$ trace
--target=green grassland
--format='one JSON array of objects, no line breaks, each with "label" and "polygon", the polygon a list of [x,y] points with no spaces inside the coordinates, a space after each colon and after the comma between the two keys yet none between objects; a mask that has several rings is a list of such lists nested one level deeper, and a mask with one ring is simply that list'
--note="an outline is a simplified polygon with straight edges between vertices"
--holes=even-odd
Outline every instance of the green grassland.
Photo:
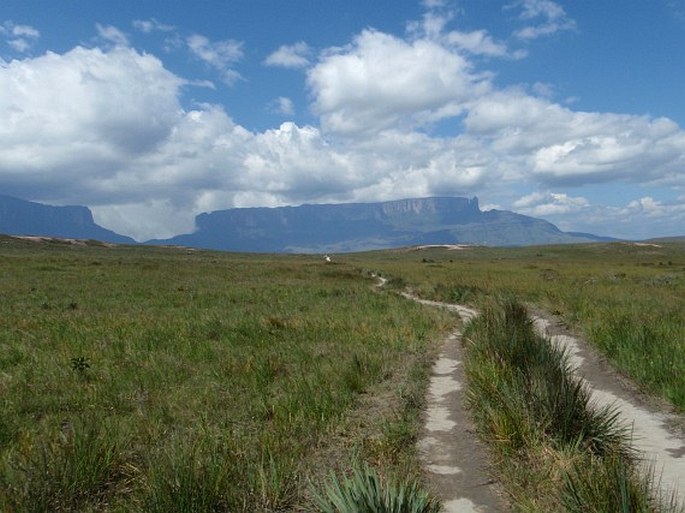
[{"label": "green grassland", "polygon": [[[649,391],[685,410],[685,244],[663,243],[659,247],[613,244],[507,249],[389,251],[337,256],[330,265],[317,255],[246,255],[182,249],[41,243],[0,238],[0,511],[310,511],[312,490],[320,490],[331,471],[343,473],[363,462],[386,475],[412,480],[421,478],[414,448],[428,373],[440,338],[456,320],[447,313],[421,307],[392,292],[407,286],[423,297],[484,306],[493,296],[512,296],[555,312],[605,352],[614,363]],[[372,272],[391,279],[383,291],[373,287]]]},{"label": "green grassland", "polygon": [[433,342],[450,322],[444,314],[423,309],[392,294],[375,292],[372,280],[347,265],[326,265],[320,257],[234,255],[190,250],[38,244],[1,239],[0,244],[0,511],[274,511],[306,509],[308,490],[321,477],[361,459],[390,472],[419,477],[413,447]]},{"label": "green grassland", "polygon": [[481,437],[489,444],[494,461],[493,474],[503,487],[514,511],[594,513],[683,512],[685,507],[659,488],[659,473],[645,472],[630,444],[630,433],[618,424],[618,411],[593,405],[587,387],[574,373],[567,354],[534,332],[529,310],[545,308],[583,334],[618,368],[633,378],[644,390],[670,401],[678,409],[685,411],[685,247],[682,243],[654,245],[615,244],[507,249],[470,248],[461,251],[438,249],[373,254],[391,286],[403,289],[410,286],[420,296],[455,303],[475,303],[482,313],[465,331],[465,343],[468,403]]},{"label": "green grassland", "polygon": [[681,411],[685,411],[685,242],[665,242],[657,245],[638,245],[626,243],[575,245],[502,249],[490,248],[471,248],[463,250],[430,249],[419,251],[400,251],[365,255],[362,259],[374,259],[376,267],[390,277],[395,277],[400,285],[412,287],[422,297],[450,302],[480,304],[491,296],[512,296],[521,301],[536,305],[556,314],[600,349],[617,368],[631,377],[648,392],[666,399]]}]

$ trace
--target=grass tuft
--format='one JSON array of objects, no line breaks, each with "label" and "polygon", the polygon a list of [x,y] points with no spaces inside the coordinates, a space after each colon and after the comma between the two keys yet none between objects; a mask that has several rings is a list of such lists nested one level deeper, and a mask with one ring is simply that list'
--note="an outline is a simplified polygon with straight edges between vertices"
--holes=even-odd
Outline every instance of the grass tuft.
[{"label": "grass tuft", "polygon": [[353,469],[352,476],[341,478],[332,473],[322,495],[313,490],[316,506],[321,513],[438,513],[441,509],[441,504],[437,499],[433,498],[414,481],[401,482],[393,478],[384,479],[371,467],[365,465]]},{"label": "grass tuft", "polygon": [[493,447],[500,460],[500,476],[516,507],[532,511],[560,511],[600,513],[627,512],[678,512],[674,502],[663,501],[651,479],[640,475],[627,430],[618,423],[618,413],[610,408],[598,408],[592,404],[588,388],[570,367],[567,353],[536,334],[523,306],[510,298],[489,303],[482,315],[471,323],[467,330],[468,340],[466,367],[469,384],[468,399],[481,432]]}]

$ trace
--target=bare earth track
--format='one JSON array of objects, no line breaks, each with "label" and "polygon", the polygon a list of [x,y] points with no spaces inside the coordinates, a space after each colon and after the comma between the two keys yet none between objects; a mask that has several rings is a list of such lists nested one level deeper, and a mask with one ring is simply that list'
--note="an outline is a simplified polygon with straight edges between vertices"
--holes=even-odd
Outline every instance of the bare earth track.
[{"label": "bare earth track", "polygon": [[685,503],[685,417],[674,412],[665,405],[646,400],[639,394],[638,390],[625,379],[621,379],[588,344],[567,332],[561,324],[539,314],[532,317],[538,332],[569,351],[572,365],[589,386],[592,391],[592,396],[598,406],[609,405],[619,411],[621,422],[632,432],[632,446],[640,452],[646,471],[653,467],[662,489],[668,498],[673,492],[681,505]]},{"label": "bare earth track", "polygon": [[[434,492],[442,499],[445,513],[486,513],[508,511],[497,484],[490,479],[487,466],[489,460],[486,448],[476,435],[475,428],[465,407],[465,378],[463,366],[463,350],[461,342],[461,332],[457,329],[444,340],[441,352],[434,365],[428,393],[426,416],[423,432],[418,444],[419,453]],[[459,305],[452,305],[419,299],[409,294],[403,294],[408,298],[429,306],[445,308],[457,312],[466,323],[478,314],[475,310]]]},{"label": "bare earth track", "polygon": [[[423,435],[419,442],[419,450],[430,481],[436,493],[444,502],[446,512],[475,512],[482,513],[508,510],[496,485],[489,480],[487,472],[487,453],[476,436],[464,403],[465,380],[462,368],[460,334],[458,329],[445,340],[442,352],[434,367],[429,392]],[[567,348],[573,368],[586,382],[598,407],[608,405],[620,412],[620,421],[632,432],[632,444],[644,461],[645,471],[654,470],[662,491],[666,497],[674,495],[680,504],[685,504],[685,416],[676,414],[667,405],[645,400],[634,385],[622,378],[592,349],[582,340],[567,332],[562,324],[544,313],[536,312],[533,319],[536,330],[554,343]],[[405,292],[404,297],[429,306],[444,308],[457,312],[466,323],[479,313],[468,307],[419,299]]]}]

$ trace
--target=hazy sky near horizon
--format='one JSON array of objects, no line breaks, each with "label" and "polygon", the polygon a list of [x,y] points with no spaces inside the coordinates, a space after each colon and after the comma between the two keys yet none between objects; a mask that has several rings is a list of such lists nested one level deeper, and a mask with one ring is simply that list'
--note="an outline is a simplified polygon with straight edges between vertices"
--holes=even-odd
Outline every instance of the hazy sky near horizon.
[{"label": "hazy sky near horizon", "polygon": [[232,207],[297,205],[305,203],[371,202],[425,196],[479,196],[481,208],[502,208],[550,220],[563,229],[636,239],[685,233],[685,0],[422,0],[116,0],[3,0],[0,6],[0,193],[56,205],[89,205],[99,224],[137,239],[162,238],[193,231],[195,214]]}]

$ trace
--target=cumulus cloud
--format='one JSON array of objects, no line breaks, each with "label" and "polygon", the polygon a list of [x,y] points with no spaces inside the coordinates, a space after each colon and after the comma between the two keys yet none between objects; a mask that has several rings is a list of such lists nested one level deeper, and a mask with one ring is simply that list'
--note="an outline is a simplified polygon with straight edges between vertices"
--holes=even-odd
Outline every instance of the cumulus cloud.
[{"label": "cumulus cloud", "polygon": [[546,185],[579,185],[583,183],[599,183],[617,180],[638,181],[644,183],[660,181],[674,185],[683,181],[678,175],[684,164],[685,132],[670,119],[606,113],[578,112],[545,99],[529,96],[521,89],[511,89],[484,96],[473,102],[465,119],[465,125],[470,133],[484,137],[491,141],[491,147],[512,161],[518,159],[520,169]]},{"label": "cumulus cloud", "polygon": [[289,68],[302,68],[307,67],[310,63],[309,57],[312,51],[307,43],[301,41],[291,45],[285,45],[281,46],[267,57],[264,62],[268,66],[273,66]]},{"label": "cumulus cloud", "polygon": [[375,132],[392,127],[411,128],[461,114],[467,102],[490,90],[489,79],[473,73],[470,63],[462,56],[432,41],[423,39],[410,42],[378,31],[364,30],[347,48],[329,51],[308,73],[308,84],[314,95],[314,111],[320,115],[323,129],[345,135]]},{"label": "cumulus cloud", "polygon": [[[105,179],[131,158],[151,150],[169,135],[179,115],[178,90],[183,81],[164,69],[160,61],[149,55],[142,55],[128,48],[117,47],[108,52],[77,47],[62,55],[49,52],[39,58],[10,62],[0,70],[0,112],[4,121],[0,126],[0,173],[7,188],[26,195],[35,194],[49,196],[59,190],[83,188],[83,182]],[[59,82],[60,88],[52,87]]]},{"label": "cumulus cloud", "polygon": [[4,37],[8,45],[17,52],[23,53],[29,50],[33,43],[38,40],[40,36],[40,32],[33,27],[28,25],[16,24],[11,21],[6,21],[2,24],[0,24],[0,36]]},{"label": "cumulus cloud", "polygon": [[580,211],[590,206],[589,201],[582,197],[571,197],[564,193],[548,192],[535,192],[514,201],[513,206],[519,212],[534,216],[539,216],[544,217],[556,214],[566,214]]},{"label": "cumulus cloud", "polygon": [[[563,192],[565,187],[607,183],[653,184],[685,190],[685,132],[669,119],[596,112],[580,112],[552,101],[550,85],[524,86],[500,89],[484,67],[489,61],[474,56],[509,57],[513,55],[485,31],[449,32],[446,18],[435,15],[429,23],[401,37],[370,29],[360,32],[348,45],[324,50],[307,69],[307,85],[319,124],[301,126],[291,122],[257,133],[235,123],[221,105],[181,105],[183,87],[211,83],[184,79],[169,71],[157,57],[132,49],[109,27],[100,27],[110,43],[105,49],[76,47],[68,52],[0,63],[0,182],[3,193],[59,204],[86,204],[92,208],[99,223],[142,240],[191,231],[196,213],[237,206],[272,206],[310,202],[372,201],[432,195],[482,195],[484,202],[569,223],[565,228],[620,235],[637,226],[650,227],[648,221],[678,226],[685,226],[682,200],[670,203],[642,193],[619,207],[594,205],[580,193]],[[197,58],[225,76],[240,77],[233,67],[243,56],[242,44],[232,40],[215,42],[195,34],[183,42]],[[544,2],[518,2],[528,20],[565,19]],[[291,99],[278,96],[268,107],[288,117],[295,113]],[[434,122],[452,123],[455,135],[435,136],[429,128]],[[140,31],[163,30],[150,21],[133,26]],[[512,189],[519,187],[529,194],[512,199]],[[610,221],[622,229],[612,233],[604,230]]]}]

